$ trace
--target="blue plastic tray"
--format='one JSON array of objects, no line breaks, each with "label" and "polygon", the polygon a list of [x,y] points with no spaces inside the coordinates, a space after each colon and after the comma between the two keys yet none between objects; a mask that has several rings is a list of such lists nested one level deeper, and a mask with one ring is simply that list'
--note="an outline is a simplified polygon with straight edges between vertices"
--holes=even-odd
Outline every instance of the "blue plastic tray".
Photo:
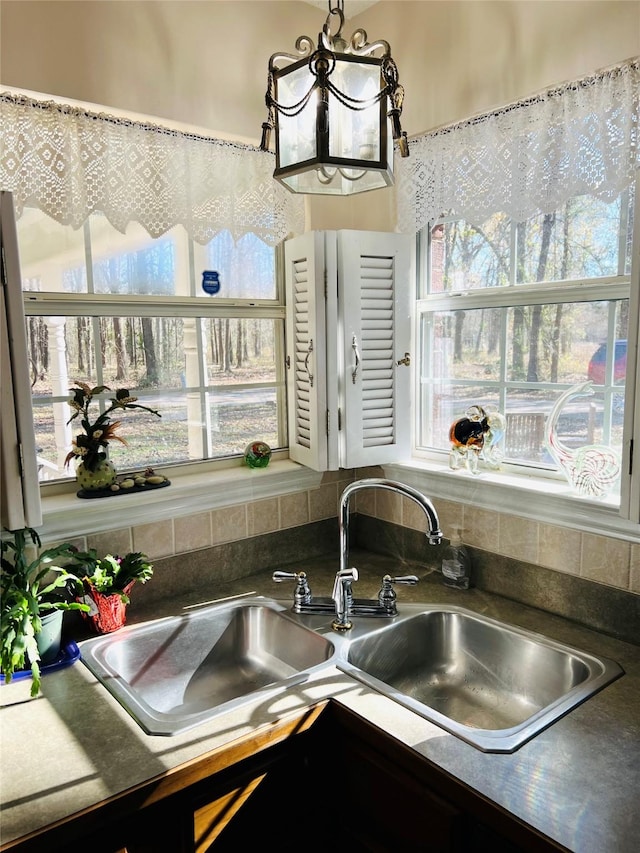
[{"label": "blue plastic tray", "polygon": [[[42,675],[62,669],[71,665],[77,661],[80,657],[80,649],[74,641],[68,641],[61,649],[55,660],[47,664],[41,665],[40,670]],[[26,669],[15,672],[12,677],[11,682],[16,681],[31,677],[32,673],[31,669]],[[0,673],[0,684],[6,684],[4,675]]]}]

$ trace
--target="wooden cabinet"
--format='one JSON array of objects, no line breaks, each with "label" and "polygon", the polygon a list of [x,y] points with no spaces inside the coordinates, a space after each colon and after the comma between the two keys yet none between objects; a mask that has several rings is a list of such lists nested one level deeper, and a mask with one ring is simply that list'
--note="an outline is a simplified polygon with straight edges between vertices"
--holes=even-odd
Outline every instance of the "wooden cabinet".
[{"label": "wooden cabinet", "polygon": [[329,700],[258,731],[226,748],[211,753],[67,821],[6,848],[19,853],[72,853],[89,850],[93,853],[234,853],[241,849],[315,852],[341,847],[356,853],[487,853],[542,853],[563,850],[384,732],[338,704]]}]

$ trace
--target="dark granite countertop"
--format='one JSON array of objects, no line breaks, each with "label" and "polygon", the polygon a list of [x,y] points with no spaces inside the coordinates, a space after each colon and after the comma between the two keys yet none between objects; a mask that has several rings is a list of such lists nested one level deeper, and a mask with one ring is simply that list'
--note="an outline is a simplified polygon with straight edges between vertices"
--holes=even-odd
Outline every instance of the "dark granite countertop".
[{"label": "dark granite countertop", "polygon": [[[173,738],[147,736],[81,663],[46,676],[42,697],[29,701],[27,682],[18,682],[0,689],[2,840],[3,844],[61,819],[253,731],[257,727],[312,702],[331,696],[534,828],[576,853],[630,853],[638,848],[640,820],[640,647],[596,632],[569,621],[479,590],[458,591],[442,586],[440,577],[414,564],[399,562],[389,557],[354,551],[349,562],[361,569],[356,596],[374,597],[384,573],[421,575],[418,586],[397,588],[399,609],[403,601],[453,604],[535,631],[559,641],[618,662],[626,673],[511,754],[484,753],[332,668],[322,678],[290,689],[277,701],[258,707],[249,705]],[[219,598],[252,592],[278,599],[289,599],[294,585],[272,583],[270,571],[185,594],[178,599],[154,603],[151,612],[145,608],[143,587],[134,594],[127,624],[180,613],[182,608]],[[295,567],[307,570],[314,594],[330,594],[336,567],[335,557],[303,562]]]}]

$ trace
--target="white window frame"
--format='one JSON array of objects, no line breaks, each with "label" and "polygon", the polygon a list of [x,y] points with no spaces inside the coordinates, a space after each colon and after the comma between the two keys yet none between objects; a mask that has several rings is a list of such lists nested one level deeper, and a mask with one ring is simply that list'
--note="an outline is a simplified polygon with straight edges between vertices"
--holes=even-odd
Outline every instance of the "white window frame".
[{"label": "white window frame", "polygon": [[[171,487],[146,494],[143,502],[134,495],[123,495],[113,499],[83,501],[76,498],[77,484],[73,478],[39,484],[43,520],[38,519],[39,532],[44,542],[73,539],[87,533],[96,533],[153,522],[168,521],[176,517],[196,514],[216,508],[294,493],[321,486],[321,475],[291,461],[285,441],[282,449],[275,451],[268,469],[255,471],[247,467],[239,455],[163,466],[171,480]],[[17,282],[19,303],[23,302],[25,315],[58,316],[145,316],[174,316],[209,317],[232,317],[245,316],[280,320],[284,329],[285,309],[282,277],[281,248],[276,248],[275,257],[276,298],[272,300],[207,299],[202,297],[164,297],[128,296],[123,298],[109,294],[79,294],[21,291],[21,281]],[[283,370],[278,386],[280,430],[286,436],[286,392]],[[29,386],[26,364],[26,346],[23,346],[24,386]],[[284,364],[284,339],[279,359]],[[32,456],[35,470],[35,442]]]},{"label": "white window frame", "polygon": [[[412,457],[404,463],[384,465],[385,475],[399,478],[414,486],[424,488],[434,497],[455,501],[502,513],[508,513],[551,524],[640,542],[640,464],[633,465],[633,448],[640,448],[640,367],[638,363],[638,340],[640,315],[640,170],[636,184],[632,262],[628,282],[618,281],[607,285],[606,299],[629,298],[629,317],[623,451],[619,508],[611,502],[591,500],[570,494],[566,480],[561,476],[536,476],[527,468],[510,465],[507,470],[496,472],[485,470],[478,476],[449,469],[447,452],[420,450],[416,445],[420,404],[419,371],[414,372]],[[569,282],[553,286],[554,300],[573,301],[591,299],[599,286],[586,283]],[[504,298],[496,287],[496,293],[470,293],[456,296],[456,309],[504,305]],[[420,318],[424,308],[451,307],[451,301],[439,295],[419,299],[418,281],[414,314],[414,337],[419,364]],[[536,286],[518,285],[518,299],[523,305],[544,302],[544,293]],[[422,259],[419,236],[417,242],[418,270]],[[526,291],[537,291],[536,299]]]},{"label": "white window frame", "polygon": [[[96,294],[90,286],[88,292],[76,293],[36,291],[23,291],[25,316],[74,317],[158,317],[206,319],[245,318],[273,320],[277,325],[274,344],[274,360],[276,367],[276,376],[273,384],[278,404],[278,449],[284,449],[287,445],[286,408],[286,392],[284,370],[284,330],[285,306],[279,271],[279,249],[274,252],[274,299],[209,298],[196,295],[197,289],[196,272],[193,261],[193,248],[189,237],[185,233],[178,238],[184,240],[187,251],[179,253],[189,264],[188,274],[192,293],[188,296],[150,296],[131,294]],[[50,484],[42,482],[40,487],[44,496],[50,488],[57,491],[78,489],[72,477],[56,479]],[[242,455],[237,453],[229,456],[212,457],[176,463],[181,466],[196,466],[203,463],[237,459]],[[202,351],[198,356],[200,364],[198,386],[200,395],[207,393],[202,372]],[[92,258],[91,238],[85,228],[85,258]],[[159,470],[171,471],[175,463],[153,465]],[[251,386],[245,385],[231,385],[229,391],[242,390]],[[54,396],[52,402],[68,402],[68,394],[63,401]],[[209,438],[203,434],[203,446],[207,446]],[[88,280],[91,285],[91,275],[88,269]],[[198,334],[199,345],[202,349],[202,341]]]}]

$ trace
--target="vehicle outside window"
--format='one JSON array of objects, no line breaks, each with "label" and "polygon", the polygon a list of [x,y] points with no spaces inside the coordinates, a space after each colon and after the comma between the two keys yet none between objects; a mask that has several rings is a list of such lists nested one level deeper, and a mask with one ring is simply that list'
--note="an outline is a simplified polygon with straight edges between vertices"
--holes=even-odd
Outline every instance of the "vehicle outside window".
[{"label": "vehicle outside window", "polygon": [[[596,384],[600,385],[605,384],[605,380],[607,367],[607,357],[608,347],[607,343],[603,343],[598,348],[590,360],[588,370],[588,378]],[[624,382],[626,374],[627,354],[627,340],[619,340],[615,342],[615,357],[613,366],[614,374],[614,382]]]},{"label": "vehicle outside window", "polygon": [[[495,408],[506,415],[505,466],[516,465],[540,476],[551,476],[556,468],[543,443],[546,419],[561,393],[590,378],[595,384],[594,395],[573,398],[562,412],[557,425],[561,441],[571,449],[587,444],[602,444],[622,450],[624,395],[633,226],[633,192],[631,188],[610,205],[586,196],[571,200],[554,212],[518,223],[499,213],[478,224],[446,216],[421,233],[418,295],[416,315],[420,357],[415,455],[447,460],[450,425],[475,404]],[[615,358],[610,366],[606,354],[615,350]]]}]

